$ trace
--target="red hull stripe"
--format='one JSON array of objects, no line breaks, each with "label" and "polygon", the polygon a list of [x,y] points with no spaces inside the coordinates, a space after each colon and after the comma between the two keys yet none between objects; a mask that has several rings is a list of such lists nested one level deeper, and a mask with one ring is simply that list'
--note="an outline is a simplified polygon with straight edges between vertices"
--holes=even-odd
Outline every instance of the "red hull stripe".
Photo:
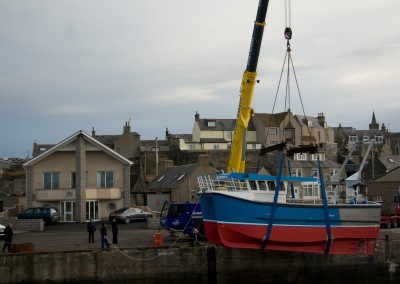
[{"label": "red hull stripe", "polygon": [[[270,241],[265,249],[275,250],[296,251],[320,253],[324,253],[326,248],[327,236],[326,228],[322,227],[296,226],[284,226],[274,225],[271,232]],[[212,243],[234,248],[246,248],[261,249],[262,242],[267,232],[267,226],[232,224],[223,224],[204,220],[205,228],[207,239]],[[355,226],[351,227],[331,227],[332,239],[330,254],[372,254],[374,251],[375,239],[379,238],[379,227],[360,227]]]}]

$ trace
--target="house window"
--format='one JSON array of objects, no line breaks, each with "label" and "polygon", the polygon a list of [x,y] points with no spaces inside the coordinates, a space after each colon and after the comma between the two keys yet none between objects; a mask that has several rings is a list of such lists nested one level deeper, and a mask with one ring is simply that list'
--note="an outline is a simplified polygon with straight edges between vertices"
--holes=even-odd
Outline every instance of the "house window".
[{"label": "house window", "polygon": [[317,191],[314,185],[313,187],[313,184],[303,184],[303,196],[306,197],[311,197],[318,196]]},{"label": "house window", "polygon": [[381,136],[375,136],[375,141],[378,142],[382,143],[383,141],[383,137]]},{"label": "house window", "polygon": [[71,188],[76,188],[76,172],[71,172]]},{"label": "house window", "polygon": [[219,150],[219,145],[215,145],[213,146],[214,150]]},{"label": "house window", "polygon": [[208,121],[208,127],[213,128],[217,127],[216,126],[216,122],[214,121]]},{"label": "house window", "polygon": [[292,128],[285,128],[284,132],[285,134],[285,138],[287,142],[293,142],[294,140],[294,129]]},{"label": "house window", "polygon": [[114,173],[111,171],[100,171],[99,173],[98,171],[97,180],[98,182],[97,187],[100,188],[110,188],[114,186]]},{"label": "house window", "polygon": [[186,175],[186,174],[187,173],[183,173],[178,175],[174,178],[179,181]]},{"label": "house window", "polygon": [[307,159],[307,154],[305,153],[296,153],[294,157],[295,160],[300,161],[306,161]]},{"label": "house window", "polygon": [[317,154],[312,154],[311,156],[311,160],[313,161],[317,161],[319,157],[320,162],[321,161],[324,161],[325,159],[325,155],[323,153],[319,153]]},{"label": "house window", "polygon": [[363,140],[369,140],[369,136],[363,136]]},{"label": "house window", "polygon": [[312,169],[311,172],[311,176],[314,177],[318,178],[318,169]]},{"label": "house window", "polygon": [[44,182],[44,189],[59,189],[60,187],[60,172],[46,172],[43,174]]},{"label": "house window", "polygon": [[273,135],[277,135],[277,128],[270,128],[269,130],[269,134]]},{"label": "house window", "polygon": [[165,175],[163,175],[156,181],[159,182],[165,178]]},{"label": "house window", "polygon": [[196,148],[195,144],[189,144],[189,149],[191,150],[195,150]]},{"label": "house window", "polygon": [[339,173],[339,169],[329,169],[329,176],[331,177]]},{"label": "house window", "polygon": [[354,143],[358,141],[358,137],[353,135],[349,136],[349,141],[350,143]]},{"label": "house window", "polygon": [[297,169],[295,168],[291,170],[291,174],[292,176],[301,177],[302,175],[302,169]]}]

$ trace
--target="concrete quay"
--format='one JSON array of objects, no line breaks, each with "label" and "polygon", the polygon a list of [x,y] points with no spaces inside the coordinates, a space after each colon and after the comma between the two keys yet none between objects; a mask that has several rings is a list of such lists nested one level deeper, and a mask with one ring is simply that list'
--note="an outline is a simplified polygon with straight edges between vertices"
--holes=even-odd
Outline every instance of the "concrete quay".
[{"label": "concrete quay", "polygon": [[109,283],[113,281],[120,283],[181,283],[185,282],[193,284],[202,283],[350,283],[400,283],[400,229],[382,230],[375,255],[371,256],[347,256],[268,251],[233,249],[203,243],[193,246],[188,238],[171,237],[168,232],[162,231],[163,239],[163,246],[155,246],[153,242],[154,234],[159,233],[157,229],[148,229],[146,222],[119,225],[119,244],[105,251],[100,248],[99,225],[95,237],[95,244],[88,244],[85,224],[61,224],[45,227],[43,232],[16,232],[13,243],[33,243],[34,253],[9,253],[0,255],[0,283],[79,283],[84,281],[88,283]]}]

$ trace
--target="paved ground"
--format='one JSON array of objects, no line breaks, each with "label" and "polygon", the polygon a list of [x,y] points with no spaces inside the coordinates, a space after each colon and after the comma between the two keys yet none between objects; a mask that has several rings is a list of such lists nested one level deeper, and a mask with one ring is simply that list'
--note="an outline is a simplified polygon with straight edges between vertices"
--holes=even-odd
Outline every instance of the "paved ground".
[{"label": "paved ground", "polygon": [[[34,252],[62,251],[79,250],[101,248],[100,237],[100,232],[101,222],[96,223],[95,243],[88,243],[88,234],[86,231],[86,223],[81,224],[73,223],[60,223],[55,225],[45,226],[43,231],[39,232],[15,232],[13,239],[13,244],[32,243],[34,246]],[[146,222],[135,222],[128,224],[119,224],[118,244],[118,248],[147,247],[154,246],[154,234],[160,232],[157,230],[148,230]],[[185,236],[177,237],[170,236],[169,232],[162,230],[163,240],[163,246],[168,246],[172,245],[181,246],[189,246],[191,239]],[[110,240],[112,239],[111,224],[107,223],[107,229]],[[0,242],[1,246],[4,243]]]},{"label": "paved ground", "polygon": [[[39,232],[15,232],[13,239],[13,243],[17,244],[26,243],[33,243],[35,252],[62,251],[81,250],[101,248],[99,230],[102,223],[96,223],[95,243],[88,243],[88,235],[86,231],[86,223],[82,224],[72,223],[62,223],[54,225],[45,226],[43,231]],[[154,234],[159,232],[158,230],[148,230],[146,222],[137,222],[129,224],[119,224],[118,248],[147,247],[154,246]],[[163,246],[190,246],[192,240],[186,236],[176,237],[171,236],[169,232],[163,230],[159,233],[163,234]],[[394,229],[381,229],[380,234],[380,239],[400,240],[400,228]],[[111,224],[107,224],[109,238],[112,238],[111,229]],[[4,243],[0,240],[0,246]]]}]

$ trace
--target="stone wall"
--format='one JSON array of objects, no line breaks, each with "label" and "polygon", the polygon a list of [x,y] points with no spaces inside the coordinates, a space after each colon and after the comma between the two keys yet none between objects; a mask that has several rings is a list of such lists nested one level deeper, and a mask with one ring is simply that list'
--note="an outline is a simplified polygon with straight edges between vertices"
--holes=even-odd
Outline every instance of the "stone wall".
[{"label": "stone wall", "polygon": [[99,283],[109,283],[113,281],[120,283],[159,283],[189,283],[193,284],[214,283],[347,283],[400,283],[400,241],[379,241],[378,249],[375,256],[331,255],[237,249],[230,249],[220,246],[173,247],[154,247],[104,251],[99,249],[80,251],[71,251],[48,253],[33,253],[3,254],[0,258],[0,275],[1,283],[41,283],[45,282],[54,283],[70,283],[74,282]]},{"label": "stone wall", "polygon": [[18,219],[15,217],[1,217],[0,219],[0,223],[5,225],[9,224],[13,224],[12,225],[13,230],[18,231],[43,231],[44,229],[44,221],[40,219]]}]

